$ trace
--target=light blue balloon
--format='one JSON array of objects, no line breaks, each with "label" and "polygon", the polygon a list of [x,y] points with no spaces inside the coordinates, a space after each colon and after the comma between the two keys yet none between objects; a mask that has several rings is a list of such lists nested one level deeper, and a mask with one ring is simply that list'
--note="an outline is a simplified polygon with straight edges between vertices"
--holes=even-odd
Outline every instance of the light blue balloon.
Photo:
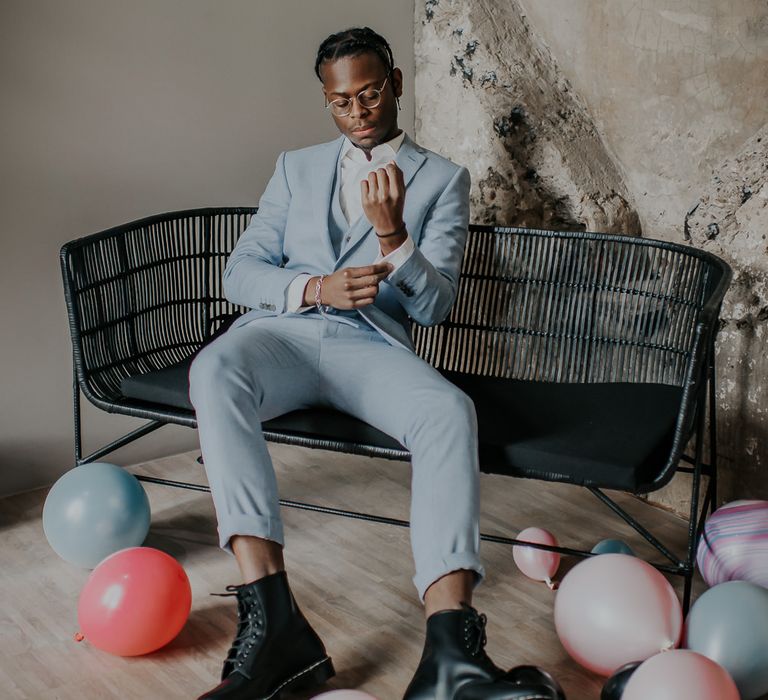
[{"label": "light blue balloon", "polygon": [[632,556],[636,556],[632,548],[621,540],[617,539],[604,539],[597,544],[592,548],[591,553],[596,554],[601,554],[618,553]]},{"label": "light blue balloon", "polygon": [[722,666],[729,672],[737,686],[742,700],[753,700],[768,693],[768,590],[752,583],[740,581],[729,581],[716,586],[705,592],[692,607],[686,623],[686,647],[706,656]]},{"label": "light blue balloon", "polygon": [[109,463],[91,463],[71,469],[57,481],[47,495],[43,511],[43,528],[49,543],[56,553],[68,562],[84,568],[95,568],[104,558],[121,549],[142,545],[149,529],[151,516],[148,499],[140,481],[120,467]]}]

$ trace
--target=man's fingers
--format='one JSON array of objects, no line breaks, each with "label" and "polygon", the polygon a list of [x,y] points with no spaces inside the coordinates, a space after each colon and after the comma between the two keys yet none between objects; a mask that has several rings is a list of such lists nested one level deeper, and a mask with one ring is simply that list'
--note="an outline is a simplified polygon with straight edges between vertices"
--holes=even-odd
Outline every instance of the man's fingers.
[{"label": "man's fingers", "polygon": [[357,278],[353,278],[344,282],[344,289],[348,291],[364,289],[364,288],[379,284],[388,275],[384,274],[375,274]]},{"label": "man's fingers", "polygon": [[376,175],[376,171],[371,171],[368,175],[366,180],[368,191],[367,193],[371,199],[376,199],[378,195],[378,179]]},{"label": "man's fingers", "polygon": [[403,172],[393,160],[385,166],[389,175],[390,191],[390,195],[394,198],[396,198],[405,190]]},{"label": "man's fingers", "polygon": [[394,172],[394,181],[396,181],[400,187],[403,192],[405,188],[404,181],[404,174],[402,170],[395,161],[389,161],[388,168],[392,168]]},{"label": "man's fingers", "polygon": [[372,299],[378,294],[378,285],[372,285],[350,292],[349,297],[351,300],[356,301],[369,298]]},{"label": "man's fingers", "polygon": [[355,308],[363,307],[374,303],[374,298],[365,298],[353,302],[352,307]]},{"label": "man's fingers", "polygon": [[378,201],[385,201],[389,196],[390,185],[389,180],[389,176],[387,172],[384,168],[380,168],[375,171],[378,189],[377,196]]},{"label": "man's fingers", "polygon": [[350,267],[343,270],[346,274],[344,275],[349,278],[354,278],[380,274],[389,274],[389,263],[376,263],[371,265],[359,267]]}]

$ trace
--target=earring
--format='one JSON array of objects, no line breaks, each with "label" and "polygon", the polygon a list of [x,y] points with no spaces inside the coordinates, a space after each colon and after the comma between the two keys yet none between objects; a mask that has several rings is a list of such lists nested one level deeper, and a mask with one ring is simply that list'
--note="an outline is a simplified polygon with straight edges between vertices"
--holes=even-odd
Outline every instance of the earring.
[{"label": "earring", "polygon": [[401,108],[399,97],[396,97],[396,101],[398,108],[398,110],[402,110],[402,106]]}]

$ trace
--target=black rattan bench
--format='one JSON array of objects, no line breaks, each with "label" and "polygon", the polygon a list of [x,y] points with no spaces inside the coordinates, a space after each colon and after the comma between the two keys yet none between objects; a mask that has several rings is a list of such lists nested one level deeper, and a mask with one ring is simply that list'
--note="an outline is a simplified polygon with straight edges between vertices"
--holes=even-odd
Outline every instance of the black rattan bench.
[{"label": "black rattan bench", "polygon": [[[696,249],[654,240],[581,232],[557,232],[471,225],[463,263],[458,297],[448,320],[437,326],[412,328],[417,352],[474,399],[478,412],[481,468],[483,472],[575,484],[585,487],[655,546],[667,561],[654,564],[663,571],[685,577],[684,608],[689,605],[696,541],[706,514],[716,506],[716,452],[714,343],[720,306],[732,272],[718,257]],[[167,423],[197,427],[188,395],[188,369],[196,352],[244,311],[225,300],[221,281],[224,263],[255,208],[199,209],[158,215],[66,243],[60,254],[73,348],[74,376],[75,463],[92,462]],[[262,425],[269,441],[407,461],[408,451],[390,437],[352,417],[325,409],[292,412]],[[688,549],[679,557],[605,494],[605,489],[644,494],[666,485],[678,470],[693,473]],[[82,455],[80,393],[104,411],[149,419],[145,425],[86,456]],[[283,505],[402,525],[408,522],[380,516],[283,500]],[[140,476],[147,481],[206,491],[206,486]],[[709,476],[702,509],[698,509],[701,475]],[[570,548],[541,546],[568,554],[588,557],[589,552]],[[709,417],[709,460],[703,460],[704,430]],[[514,544],[513,539],[483,534],[484,540]],[[692,441],[692,457],[684,452]]]}]

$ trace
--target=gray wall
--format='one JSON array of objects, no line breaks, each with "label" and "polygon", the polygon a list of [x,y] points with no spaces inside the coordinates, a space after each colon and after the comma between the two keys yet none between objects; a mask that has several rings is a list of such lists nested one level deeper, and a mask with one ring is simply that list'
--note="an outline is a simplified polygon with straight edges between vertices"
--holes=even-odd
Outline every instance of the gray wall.
[{"label": "gray wall", "polygon": [[[72,466],[71,352],[57,256],[60,246],[68,240],[149,214],[199,206],[256,204],[280,151],[331,139],[338,134],[323,107],[322,93],[312,70],[317,46],[329,33],[350,26],[368,24],[388,38],[406,80],[401,126],[413,132],[413,0],[163,0],[4,0],[0,6],[0,196],[2,254],[0,258],[0,315],[3,331],[0,346],[0,496],[48,484]],[[108,458],[123,465],[196,447],[196,432],[168,426]],[[84,410],[86,451],[137,426],[141,421],[103,414],[86,404]]]}]

